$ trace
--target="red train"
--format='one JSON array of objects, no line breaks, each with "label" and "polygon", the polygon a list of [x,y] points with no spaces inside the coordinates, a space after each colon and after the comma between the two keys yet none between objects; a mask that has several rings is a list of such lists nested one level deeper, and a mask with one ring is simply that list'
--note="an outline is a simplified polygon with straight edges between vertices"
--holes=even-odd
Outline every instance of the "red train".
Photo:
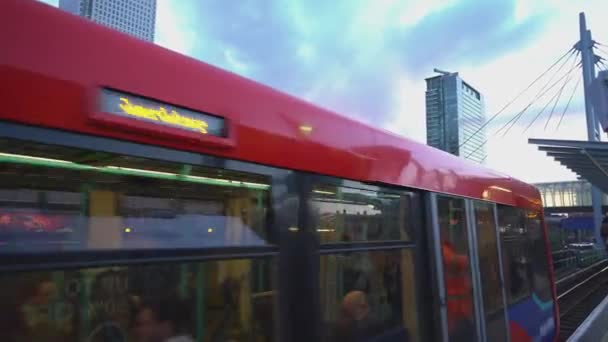
[{"label": "red train", "polygon": [[[233,74],[157,46],[127,36],[31,0],[5,0],[0,3],[0,269],[2,332],[8,339],[35,340],[41,336],[63,340],[133,340],[186,335],[196,341],[355,341],[354,336],[368,341],[554,341],[558,319],[552,268],[539,192],[530,185],[421,144],[354,121]],[[27,229],[33,221],[41,229]],[[37,220],[16,220],[24,215]]]}]

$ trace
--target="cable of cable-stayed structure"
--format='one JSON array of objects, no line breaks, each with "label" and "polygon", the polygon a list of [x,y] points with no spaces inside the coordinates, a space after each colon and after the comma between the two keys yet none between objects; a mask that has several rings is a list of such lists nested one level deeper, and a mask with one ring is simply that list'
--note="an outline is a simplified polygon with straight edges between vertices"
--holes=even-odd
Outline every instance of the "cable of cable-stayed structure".
[{"label": "cable of cable-stayed structure", "polygon": [[556,132],[559,128],[572,100],[578,88],[582,78],[582,74],[578,79],[575,85],[567,103],[562,113],[559,121],[555,129]]},{"label": "cable of cable-stayed structure", "polygon": [[[566,79],[561,87],[558,92],[556,92],[542,108],[533,119],[526,127],[522,133],[523,134],[527,132],[533,125],[536,121],[542,114],[549,105],[551,103],[555,100],[557,100],[555,102],[559,101],[559,99],[564,88],[566,84],[570,81],[571,77],[571,73]],[[553,107],[554,109],[555,105],[555,103]]]},{"label": "cable of cable-stayed structure", "polygon": [[598,50],[608,55],[608,47],[604,48],[603,48],[605,45],[596,42],[596,45],[594,47]]},{"label": "cable of cable-stayed structure", "polygon": [[595,56],[597,59],[594,64],[599,68],[605,70],[607,67],[607,65],[605,61],[607,61],[608,60],[600,55],[597,55]]},{"label": "cable of cable-stayed structure", "polygon": [[523,110],[518,113],[517,115],[512,118],[504,125],[495,132],[496,135],[501,131],[506,128],[502,135],[505,136],[519,120],[532,105],[546,94],[558,84],[574,70],[578,69],[580,63],[574,67],[556,81],[548,88],[544,90],[541,88],[539,92],[536,97],[525,106]]},{"label": "cable of cable-stayed structure", "polygon": [[601,51],[605,53],[608,53],[608,46],[599,42],[595,41],[593,47],[596,49]]},{"label": "cable of cable-stayed structure", "polygon": [[564,89],[568,82],[572,78],[567,78],[569,79],[565,82],[564,83],[560,89],[558,94],[559,94],[553,103],[552,109],[551,110],[544,127],[543,129],[545,132],[547,128],[549,123],[550,122],[553,115],[558,104]]},{"label": "cable of cable-stayed structure", "polygon": [[[556,107],[566,86],[571,79],[570,75],[567,79],[562,86],[559,91],[559,94],[554,102],[550,113],[545,124],[544,128],[545,132],[546,130],[555,110]],[[574,63],[576,63],[576,59],[575,57]],[[577,58],[579,53],[577,51]]]},{"label": "cable of cable-stayed structure", "polygon": [[[507,130],[502,136],[503,138],[507,133],[512,128],[525,112],[528,109],[539,99],[541,98],[558,84],[565,78],[569,76],[572,72],[580,67],[580,62],[573,67],[569,70],[557,80],[548,88],[543,91],[543,88],[549,84],[545,84],[539,91],[534,99],[521,111],[504,125],[500,128],[493,134],[497,134],[508,126],[510,125]],[[489,139],[490,138],[486,138],[478,147],[471,152],[464,157],[468,158],[488,143]],[[575,63],[578,60],[574,59]]]},{"label": "cable of cable-stayed structure", "polygon": [[482,143],[467,155],[466,154],[465,159],[469,157],[478,151],[484,146],[488,143],[489,139],[490,138],[486,138]]},{"label": "cable of cable-stayed structure", "polygon": [[558,70],[552,76],[537,92],[532,101],[513,117],[505,124],[496,131],[495,134],[500,133],[503,129],[507,128],[507,132],[502,135],[505,135],[514,125],[537,100],[542,97],[566,76],[572,69],[570,70],[547,89],[547,86],[552,82],[555,77],[567,63],[569,59],[573,56],[575,56],[574,60],[576,61],[578,56],[578,52],[573,52],[562,64]]},{"label": "cable of cable-stayed structure", "polygon": [[535,84],[566,57],[570,58],[573,53],[574,55],[575,48],[571,48],[564,54],[555,61],[549,68],[544,71],[531,82],[525,89],[520,92],[505,105],[488,120],[484,123],[474,132],[459,145],[459,149],[461,147],[480,132],[490,123],[494,120],[507,108],[515,102],[515,101]]}]

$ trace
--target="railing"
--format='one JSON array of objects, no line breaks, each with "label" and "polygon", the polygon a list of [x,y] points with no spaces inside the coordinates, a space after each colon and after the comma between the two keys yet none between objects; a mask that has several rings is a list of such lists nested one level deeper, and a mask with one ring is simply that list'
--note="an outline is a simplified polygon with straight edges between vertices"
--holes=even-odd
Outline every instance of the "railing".
[{"label": "railing", "polygon": [[557,279],[559,279],[578,270],[578,269],[587,267],[597,262],[606,258],[606,253],[602,250],[593,249],[585,250],[564,249],[552,252],[553,260],[553,265]]},{"label": "railing", "polygon": [[605,253],[601,250],[597,250],[593,249],[595,250],[587,250],[579,251],[578,256],[578,266],[581,267],[586,267],[596,262],[605,258]]}]

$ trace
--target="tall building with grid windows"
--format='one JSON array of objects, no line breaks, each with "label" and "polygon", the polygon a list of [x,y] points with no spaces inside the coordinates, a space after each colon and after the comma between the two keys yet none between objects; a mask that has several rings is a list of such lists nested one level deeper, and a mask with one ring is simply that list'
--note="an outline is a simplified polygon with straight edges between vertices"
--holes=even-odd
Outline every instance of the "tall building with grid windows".
[{"label": "tall building with grid windows", "polygon": [[477,132],[485,122],[485,106],[482,94],[460,78],[458,73],[445,72],[435,69],[441,74],[426,79],[426,112],[427,144],[453,154],[482,164],[486,158],[485,140],[486,136],[484,129]]},{"label": "tall building with grid windows", "polygon": [[140,39],[153,42],[154,38],[156,11],[156,0],[59,0],[59,7],[69,12],[89,19],[93,21],[131,35]]}]

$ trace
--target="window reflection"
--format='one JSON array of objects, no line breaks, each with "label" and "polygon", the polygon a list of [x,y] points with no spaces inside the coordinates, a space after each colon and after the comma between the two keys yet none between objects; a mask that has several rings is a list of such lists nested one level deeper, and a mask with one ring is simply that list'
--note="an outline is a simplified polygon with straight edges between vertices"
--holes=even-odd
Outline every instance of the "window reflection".
[{"label": "window reflection", "polygon": [[512,304],[530,295],[530,285],[529,268],[528,264],[530,260],[528,253],[527,238],[527,232],[524,220],[523,210],[511,207],[499,206],[498,214],[503,256],[503,264],[508,303]]},{"label": "window reflection", "polygon": [[499,206],[499,220],[501,228],[501,235],[503,246],[503,257],[505,269],[505,280],[510,304],[534,294],[542,302],[552,301],[552,296],[545,236],[539,212],[504,206]]},{"label": "window reflection", "polygon": [[474,207],[475,214],[478,245],[479,265],[485,318],[486,332],[490,341],[505,341],[507,336],[504,310],[503,295],[500,276],[500,265],[494,208],[493,204],[481,202],[475,202]]},{"label": "window reflection", "polygon": [[476,339],[476,330],[474,321],[473,292],[470,267],[468,237],[464,200],[460,199],[444,197],[438,197],[437,204],[444,273],[444,279],[446,291],[446,301],[448,321],[448,331],[450,341],[471,341]]},{"label": "window reflection", "polygon": [[408,249],[396,251],[358,252],[321,256],[321,300],[324,331],[324,341],[377,341],[373,338],[408,341],[417,340],[417,319],[413,251]]},{"label": "window reflection", "polygon": [[265,177],[226,170],[176,164],[138,158],[26,143],[14,146],[14,142],[6,145],[0,153],[0,249],[2,253],[13,253],[97,249],[188,248],[234,246],[255,246],[266,245],[269,238],[266,225],[269,196],[268,181]]},{"label": "window reflection", "polygon": [[410,221],[412,194],[408,193],[402,194],[379,192],[342,187],[324,186],[318,186],[313,190],[311,205],[314,214],[318,232],[322,243],[391,240],[412,240],[412,229]]},{"label": "window reflection", "polygon": [[533,292],[538,296],[540,300],[544,302],[552,300],[552,296],[549,272],[549,267],[547,257],[547,249],[545,237],[540,218],[540,213],[527,210],[525,223],[527,228],[528,238],[530,246],[531,260],[531,271]]},{"label": "window reflection", "polygon": [[1,300],[0,305],[2,335],[9,341],[166,341],[180,336],[184,341],[275,341],[274,289],[272,285],[272,264],[271,260],[232,260],[197,263],[86,269],[4,275],[0,279]]}]

